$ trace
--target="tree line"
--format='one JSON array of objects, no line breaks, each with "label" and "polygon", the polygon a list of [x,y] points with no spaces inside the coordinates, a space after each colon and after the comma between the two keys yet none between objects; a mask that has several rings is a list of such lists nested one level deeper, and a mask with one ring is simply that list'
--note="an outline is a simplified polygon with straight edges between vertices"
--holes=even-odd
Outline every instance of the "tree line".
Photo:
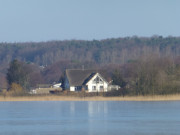
[{"label": "tree line", "polygon": [[[117,94],[124,95],[153,95],[176,94],[180,94],[180,56],[174,59],[168,58],[160,58],[156,56],[152,56],[150,57],[142,58],[136,61],[116,66],[108,65],[101,67],[108,75],[113,84],[121,86],[121,88]],[[33,65],[29,65],[28,63],[24,63],[17,60],[13,60],[10,64],[7,74],[7,80],[10,88],[17,87],[23,89],[27,91],[32,87],[40,83],[43,83],[43,76],[46,72],[50,72],[51,75],[47,79],[53,79],[57,78],[59,81],[63,82],[63,74],[61,70],[57,75],[57,66],[49,69],[44,70],[33,70],[36,69]],[[53,73],[56,73],[56,78]]]},{"label": "tree line", "polygon": [[50,65],[56,62],[66,60],[74,62],[94,62],[100,64],[100,65],[114,63],[123,64],[129,61],[137,59],[143,55],[155,54],[163,57],[172,56],[176,57],[180,55],[180,38],[176,37],[168,37],[164,38],[161,36],[155,36],[149,38],[131,37],[111,39],[101,40],[85,41],[81,40],[59,41],[40,42],[36,43],[34,42],[24,43],[0,43],[0,64],[4,66],[8,66],[8,65],[13,59],[17,59],[23,61],[32,62],[38,65]]},{"label": "tree line", "polygon": [[121,85],[125,89],[125,93],[131,95],[153,95],[176,94],[180,93],[180,57],[177,57],[173,59],[168,57],[166,58],[160,58],[156,56],[152,56],[147,58],[142,58],[135,62],[125,64],[116,70],[113,75],[113,79],[115,79],[115,84],[117,84]]},{"label": "tree line", "polygon": [[171,93],[173,90],[173,93],[179,92],[179,67],[180,45],[180,37],[169,37],[155,36],[147,38],[143,37],[135,37],[131,37],[101,40],[85,41],[81,40],[59,41],[40,42],[38,43],[33,42],[23,43],[0,43],[0,89],[9,87],[10,82],[7,77],[12,63],[16,59],[23,70],[22,74],[26,74],[29,76],[25,76],[26,83],[22,85],[22,79],[15,83],[20,84],[24,88],[36,86],[37,84],[58,82],[63,74],[65,69],[72,68],[80,68],[84,65],[85,68],[92,68],[105,69],[110,77],[113,78],[113,83],[118,84],[126,89],[126,92],[132,94],[156,94]]}]

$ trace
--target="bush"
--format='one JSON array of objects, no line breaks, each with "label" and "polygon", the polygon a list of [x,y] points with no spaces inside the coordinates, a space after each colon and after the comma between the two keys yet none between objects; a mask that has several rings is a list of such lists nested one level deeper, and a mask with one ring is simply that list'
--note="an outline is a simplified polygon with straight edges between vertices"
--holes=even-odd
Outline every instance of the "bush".
[{"label": "bush", "polygon": [[115,90],[109,91],[104,93],[104,96],[108,97],[113,96],[124,96],[128,93],[127,92],[125,89],[121,89],[119,90]]},{"label": "bush", "polygon": [[25,94],[25,92],[21,86],[21,85],[14,83],[12,83],[10,87],[10,88],[6,93],[7,96],[21,96]]}]

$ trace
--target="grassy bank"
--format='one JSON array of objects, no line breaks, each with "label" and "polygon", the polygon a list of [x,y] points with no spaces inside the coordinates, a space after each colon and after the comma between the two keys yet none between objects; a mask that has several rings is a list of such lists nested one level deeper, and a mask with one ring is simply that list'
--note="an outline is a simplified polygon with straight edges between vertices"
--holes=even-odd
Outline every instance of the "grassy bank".
[{"label": "grassy bank", "polygon": [[173,101],[180,100],[180,94],[178,95],[166,95],[148,96],[136,96],[114,97],[104,97],[100,96],[90,97],[82,97],[64,96],[49,95],[45,96],[30,96],[12,97],[6,97],[0,96],[0,101]]}]

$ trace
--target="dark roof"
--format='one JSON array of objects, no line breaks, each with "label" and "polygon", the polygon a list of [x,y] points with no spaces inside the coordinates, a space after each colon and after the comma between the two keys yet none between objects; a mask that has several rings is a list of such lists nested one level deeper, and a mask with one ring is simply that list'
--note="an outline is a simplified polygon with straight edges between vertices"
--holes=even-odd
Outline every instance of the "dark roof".
[{"label": "dark roof", "polygon": [[79,69],[67,69],[66,71],[66,75],[69,81],[69,84],[72,86],[79,86],[83,85],[91,79],[96,73],[100,73],[102,71],[95,70],[89,69],[91,70],[83,69],[85,70]]},{"label": "dark roof", "polygon": [[83,84],[84,86],[87,82],[88,83],[89,80],[92,80],[90,79],[94,77],[95,74],[96,76],[96,73],[92,73],[89,77],[84,80]]}]

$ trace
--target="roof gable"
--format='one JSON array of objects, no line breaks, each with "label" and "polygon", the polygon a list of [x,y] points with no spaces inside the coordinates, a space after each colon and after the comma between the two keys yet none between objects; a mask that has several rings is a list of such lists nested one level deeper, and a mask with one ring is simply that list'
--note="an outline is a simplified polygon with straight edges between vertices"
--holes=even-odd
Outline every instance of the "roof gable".
[{"label": "roof gable", "polygon": [[66,75],[69,82],[70,86],[79,86],[84,85],[97,73],[99,72],[96,70],[90,70],[74,69],[67,69],[66,71]]},{"label": "roof gable", "polygon": [[97,77],[103,81],[103,82],[108,83],[99,73],[97,73],[93,75],[86,83],[87,85],[91,80],[95,80]]}]

